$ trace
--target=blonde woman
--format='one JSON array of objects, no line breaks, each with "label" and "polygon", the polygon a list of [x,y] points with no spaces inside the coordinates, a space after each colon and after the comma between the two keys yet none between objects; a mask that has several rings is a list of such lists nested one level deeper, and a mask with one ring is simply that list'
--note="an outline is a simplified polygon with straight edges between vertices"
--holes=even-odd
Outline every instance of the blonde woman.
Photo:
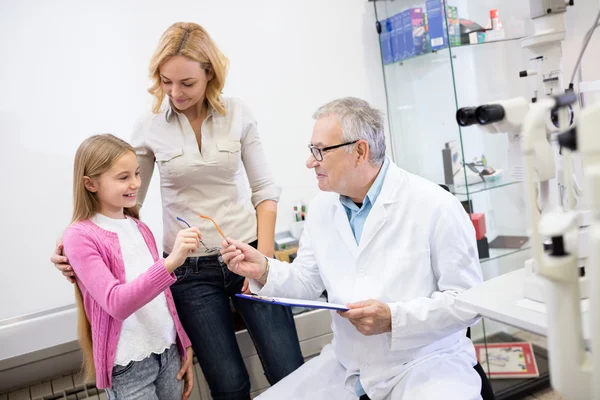
[{"label": "blonde woman", "polygon": [[[200,228],[204,235],[203,246],[175,272],[178,278],[172,289],[176,306],[210,388],[213,399],[249,399],[250,381],[237,343],[229,304],[231,300],[243,319],[254,342],[269,382],[274,384],[299,367],[303,362],[293,317],[289,308],[245,301],[234,296],[248,286],[243,277],[231,273],[219,259],[221,236],[214,224],[198,214],[210,217],[226,235],[239,238],[272,258],[274,251],[274,234],[277,206],[280,190],[274,183],[258,133],[256,121],[250,110],[240,99],[221,97],[229,63],[205,30],[195,23],[174,23],[162,36],[150,63],[150,76],[154,83],[148,91],[156,98],[152,112],[135,125],[132,142],[139,160],[142,180],[138,203],[143,204],[155,164],[160,175],[164,233],[163,240],[165,256],[171,253],[176,233],[187,224]],[[62,257],[60,245],[51,259],[66,276],[71,277],[67,259]]]},{"label": "blonde woman", "polygon": [[130,145],[114,136],[106,134],[93,136],[85,140],[77,150],[74,166],[72,223],[64,233],[65,251],[77,275],[75,290],[78,309],[78,335],[84,358],[84,373],[88,381],[95,380],[97,388],[106,390],[111,400],[131,399],[135,398],[177,400],[189,398],[193,385],[192,354],[190,341],[178,317],[169,287],[177,280],[173,272],[183,264],[188,254],[199,249],[202,237],[197,227],[179,231],[174,241],[172,254],[164,259],[159,255],[152,232],[138,218],[136,198],[140,186],[139,167],[134,150]]}]

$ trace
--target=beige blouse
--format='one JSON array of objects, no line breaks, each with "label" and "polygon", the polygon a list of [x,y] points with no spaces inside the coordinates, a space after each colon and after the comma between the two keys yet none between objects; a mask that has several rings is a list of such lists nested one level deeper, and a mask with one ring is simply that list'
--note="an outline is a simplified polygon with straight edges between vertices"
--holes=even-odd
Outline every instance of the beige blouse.
[{"label": "beige blouse", "polygon": [[[211,107],[202,126],[202,151],[201,153],[194,132],[186,116],[170,109],[158,114],[149,114],[141,118],[134,128],[131,143],[135,148],[140,166],[141,186],[138,196],[140,205],[144,201],[156,162],[159,173],[163,215],[163,249],[170,254],[178,231],[188,226],[177,220],[178,216],[201,230],[207,247],[220,246],[222,239],[212,223],[199,217],[200,213],[214,219],[226,236],[249,242],[257,240],[257,224],[255,208],[265,200],[278,201],[281,189],[274,183],[258,133],[256,120],[248,107],[239,98],[224,98],[227,110],[226,115],[221,115]],[[195,256],[207,255],[205,247],[201,247]]]}]

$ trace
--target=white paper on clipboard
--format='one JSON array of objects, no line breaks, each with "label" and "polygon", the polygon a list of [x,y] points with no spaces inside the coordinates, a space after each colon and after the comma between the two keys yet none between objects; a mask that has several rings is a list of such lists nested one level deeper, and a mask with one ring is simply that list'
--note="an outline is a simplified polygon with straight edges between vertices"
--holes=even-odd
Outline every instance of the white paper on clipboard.
[{"label": "white paper on clipboard", "polygon": [[326,309],[346,311],[349,310],[347,306],[321,301],[316,301],[295,299],[278,297],[272,297],[255,295],[237,294],[235,296],[242,298],[262,302],[281,305],[293,307],[302,307],[316,309]]}]

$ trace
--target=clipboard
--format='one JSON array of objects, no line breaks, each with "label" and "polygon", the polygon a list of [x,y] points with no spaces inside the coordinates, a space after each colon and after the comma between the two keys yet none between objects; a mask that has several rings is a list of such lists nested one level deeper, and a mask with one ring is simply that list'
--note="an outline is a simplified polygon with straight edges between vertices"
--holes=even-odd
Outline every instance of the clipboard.
[{"label": "clipboard", "polygon": [[320,301],[302,300],[287,298],[262,296],[251,294],[253,295],[248,295],[239,293],[235,296],[254,301],[293,307],[302,307],[314,309],[325,309],[345,311],[350,310],[346,306],[337,304]]}]

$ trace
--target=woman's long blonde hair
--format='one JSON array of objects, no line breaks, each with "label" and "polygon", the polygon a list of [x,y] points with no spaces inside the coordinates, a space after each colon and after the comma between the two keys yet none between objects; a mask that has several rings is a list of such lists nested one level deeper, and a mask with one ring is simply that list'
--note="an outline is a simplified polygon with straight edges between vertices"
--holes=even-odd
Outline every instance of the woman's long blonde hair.
[{"label": "woman's long blonde hair", "polygon": [[[89,137],[80,145],[76,153],[74,163],[73,188],[73,209],[72,222],[87,220],[100,211],[100,203],[96,194],[87,190],[84,183],[84,177],[97,178],[110,169],[115,162],[128,151],[135,153],[134,149],[126,142],[110,134],[103,134]],[[86,381],[93,381],[95,377],[95,368],[93,354],[93,344],[91,326],[84,307],[82,294],[77,282],[75,286],[75,297],[78,310],[77,326],[79,343],[83,354],[83,374]],[[124,214],[139,219],[139,207],[130,208],[124,208]]]},{"label": "woman's long blonde hair", "polygon": [[206,73],[213,73],[212,79],[208,82],[206,90],[206,100],[219,114],[224,115],[226,111],[225,105],[221,97],[229,65],[229,61],[219,49],[206,30],[196,23],[186,22],[178,22],[169,27],[163,34],[150,62],[149,71],[150,77],[153,81],[153,86],[147,90],[156,98],[152,109],[155,114],[160,112],[166,94],[162,89],[159,69],[161,65],[172,57],[179,55],[184,56],[191,60],[199,62]]}]

